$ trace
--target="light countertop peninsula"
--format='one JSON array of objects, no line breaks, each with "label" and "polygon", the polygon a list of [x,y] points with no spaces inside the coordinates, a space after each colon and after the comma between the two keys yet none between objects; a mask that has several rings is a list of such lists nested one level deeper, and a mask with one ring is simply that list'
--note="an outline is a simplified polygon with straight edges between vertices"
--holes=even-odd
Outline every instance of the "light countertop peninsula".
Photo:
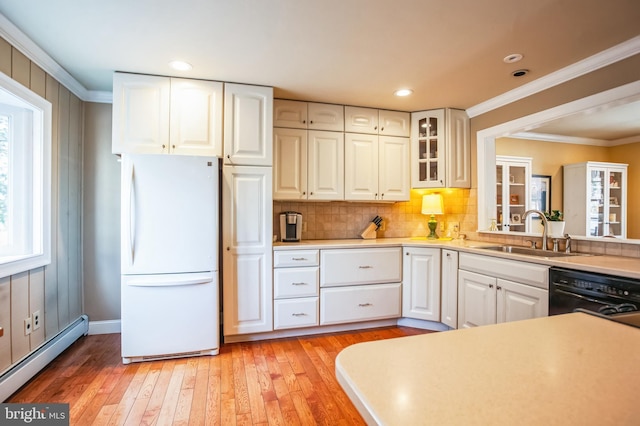
[{"label": "light countertop peninsula", "polygon": [[350,239],[328,240],[304,240],[293,243],[274,243],[274,250],[326,249],[382,247],[396,246],[401,247],[436,247],[497,257],[572,269],[621,276],[640,280],[640,258],[636,258],[605,255],[592,255],[557,257],[544,257],[498,252],[482,249],[486,247],[500,245],[493,243],[469,240],[428,240],[424,238],[379,238],[377,239]]},{"label": "light countertop peninsula", "polygon": [[561,315],[474,328],[355,344],[344,349],[336,359],[336,377],[368,424],[401,425],[637,425],[640,417],[640,329],[581,313]]}]

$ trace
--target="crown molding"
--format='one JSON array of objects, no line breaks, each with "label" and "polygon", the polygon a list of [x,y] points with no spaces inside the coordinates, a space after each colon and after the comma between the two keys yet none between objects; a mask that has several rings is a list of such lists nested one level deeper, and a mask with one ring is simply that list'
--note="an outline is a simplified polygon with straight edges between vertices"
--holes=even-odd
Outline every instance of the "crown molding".
[{"label": "crown molding", "polygon": [[640,53],[640,35],[585,59],[512,90],[503,94],[471,107],[466,110],[470,118],[483,114],[511,103],[547,89],[571,80],[591,72]]},{"label": "crown molding", "polygon": [[530,140],[557,143],[573,144],[599,146],[609,146],[610,142],[606,140],[571,136],[531,132],[519,132],[508,136],[510,138]]},{"label": "crown molding", "polygon": [[41,68],[69,90],[76,96],[83,101],[110,103],[112,99],[112,94],[108,92],[89,91],[63,68],[50,56],[36,44],[25,34],[4,16],[0,13],[0,36],[23,54],[30,60]]}]

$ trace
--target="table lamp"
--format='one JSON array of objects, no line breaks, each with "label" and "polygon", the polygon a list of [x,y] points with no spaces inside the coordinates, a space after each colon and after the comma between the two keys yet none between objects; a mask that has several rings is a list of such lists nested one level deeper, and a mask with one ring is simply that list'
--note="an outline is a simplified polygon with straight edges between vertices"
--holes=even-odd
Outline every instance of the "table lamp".
[{"label": "table lamp", "polygon": [[443,199],[441,194],[428,194],[423,196],[422,203],[422,208],[421,213],[425,215],[430,215],[430,218],[428,222],[430,233],[427,237],[427,239],[437,239],[438,235],[436,233],[437,223],[435,215],[439,214],[443,214]]}]

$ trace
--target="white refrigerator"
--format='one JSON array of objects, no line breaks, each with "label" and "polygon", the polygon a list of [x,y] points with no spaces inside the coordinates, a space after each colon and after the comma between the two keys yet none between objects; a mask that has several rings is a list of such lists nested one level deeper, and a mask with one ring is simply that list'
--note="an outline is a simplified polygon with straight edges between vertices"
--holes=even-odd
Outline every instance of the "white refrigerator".
[{"label": "white refrigerator", "polygon": [[121,168],[121,332],[123,363],[198,355],[216,355],[219,351],[219,282],[218,277],[219,221],[219,172],[218,159],[214,157],[166,155],[123,154]]}]

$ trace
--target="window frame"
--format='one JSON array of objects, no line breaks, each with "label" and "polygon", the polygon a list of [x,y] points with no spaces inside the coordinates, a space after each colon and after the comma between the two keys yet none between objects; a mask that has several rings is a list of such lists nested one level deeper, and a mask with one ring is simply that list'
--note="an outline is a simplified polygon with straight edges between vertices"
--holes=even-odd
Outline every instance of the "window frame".
[{"label": "window frame", "polygon": [[31,253],[19,256],[0,256],[0,278],[5,277],[47,265],[51,263],[51,191],[52,187],[51,166],[52,134],[52,107],[51,103],[34,92],[14,80],[5,74],[0,72],[0,98],[0,102],[7,104],[14,104],[31,112],[32,121],[29,129],[32,154],[32,176],[37,177],[32,180],[32,193],[31,198],[36,199],[40,208],[34,212],[31,226],[33,243]]}]

